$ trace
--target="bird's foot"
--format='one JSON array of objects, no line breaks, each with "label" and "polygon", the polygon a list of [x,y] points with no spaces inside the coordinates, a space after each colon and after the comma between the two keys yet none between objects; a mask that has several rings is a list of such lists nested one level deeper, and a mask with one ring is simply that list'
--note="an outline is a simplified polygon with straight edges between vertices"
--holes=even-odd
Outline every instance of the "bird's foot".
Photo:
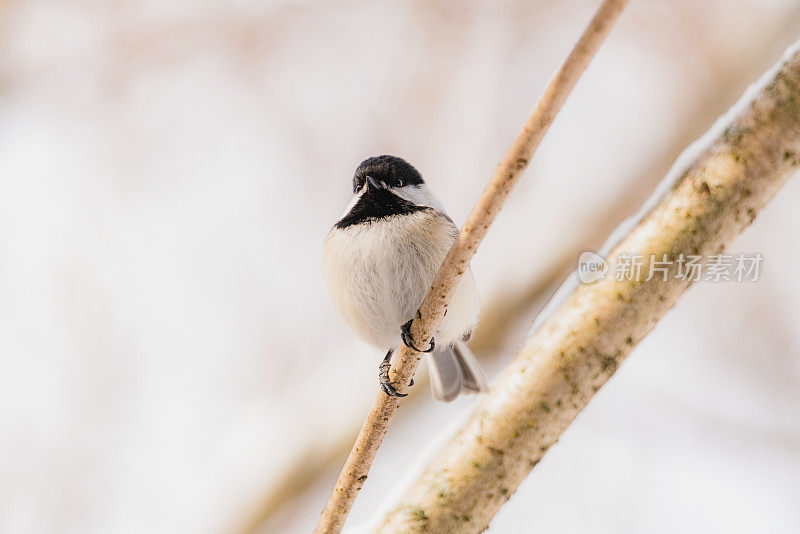
[{"label": "bird's foot", "polygon": [[[391,358],[393,351],[389,350],[379,366],[379,383],[382,390],[390,397],[404,397],[408,395],[398,392],[389,378],[389,372],[391,365]],[[414,382],[412,378],[410,385],[410,387]]]},{"label": "bird's foot", "polygon": [[413,320],[409,320],[408,322],[401,326],[401,337],[404,344],[415,351],[425,353],[429,353],[433,351],[435,347],[435,342],[433,338],[431,338],[429,346],[427,350],[421,350],[416,347],[413,343],[413,338],[410,331],[410,328]]}]

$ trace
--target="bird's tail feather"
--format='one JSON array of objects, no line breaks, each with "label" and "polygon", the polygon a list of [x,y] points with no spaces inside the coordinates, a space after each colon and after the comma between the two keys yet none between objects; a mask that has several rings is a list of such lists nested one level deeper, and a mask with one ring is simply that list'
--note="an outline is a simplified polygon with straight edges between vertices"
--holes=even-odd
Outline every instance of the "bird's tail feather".
[{"label": "bird's tail feather", "polygon": [[439,400],[448,402],[454,400],[461,392],[468,393],[488,391],[488,381],[475,356],[463,342],[457,341],[450,346],[435,350],[429,357],[429,368],[431,380],[431,388],[434,396]]}]

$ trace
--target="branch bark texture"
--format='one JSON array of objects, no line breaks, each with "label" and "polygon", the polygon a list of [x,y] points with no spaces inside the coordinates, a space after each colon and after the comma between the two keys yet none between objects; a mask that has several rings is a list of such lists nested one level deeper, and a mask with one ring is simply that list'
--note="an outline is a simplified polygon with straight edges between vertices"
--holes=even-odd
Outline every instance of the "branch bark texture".
[{"label": "branch bark texture", "polygon": [[650,259],[662,260],[664,255],[673,262],[665,282],[662,276],[620,281],[611,276],[590,285],[581,285],[536,331],[462,429],[437,456],[386,519],[379,532],[479,532],[486,528],[494,515],[634,347],[689,287],[691,283],[675,276],[676,260],[681,255],[717,255],[747,226],[797,168],[800,161],[800,49],[796,44],[780,66],[755,94],[748,93],[725,119],[721,132],[676,180],[663,198],[609,254],[609,266],[623,253],[641,255],[646,259],[641,272],[647,272]]},{"label": "branch bark texture", "polygon": [[[514,142],[503,157],[455,240],[413,322],[411,331],[417,346],[426,346],[442,320],[453,292],[469,264],[479,245],[564,102],[613,26],[628,0],[605,0],[602,4],[566,60],[551,81]],[[323,511],[314,533],[334,533],[340,531],[357,495],[367,478],[368,473],[394,414],[400,405],[400,399],[380,393],[366,419]],[[395,355],[390,375],[399,392],[404,393],[419,364],[422,355],[405,347]]]}]

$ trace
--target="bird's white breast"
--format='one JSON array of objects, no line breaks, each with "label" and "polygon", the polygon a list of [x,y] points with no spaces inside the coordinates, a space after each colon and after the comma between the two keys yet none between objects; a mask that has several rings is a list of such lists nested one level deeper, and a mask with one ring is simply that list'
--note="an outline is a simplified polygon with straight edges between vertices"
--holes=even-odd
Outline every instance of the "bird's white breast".
[{"label": "bird's white breast", "polygon": [[[414,316],[455,237],[456,229],[452,222],[436,210],[428,209],[405,215],[389,217],[372,222],[333,229],[326,240],[323,250],[323,261],[326,283],[336,309],[352,329],[365,341],[381,350],[396,348],[400,343],[400,326]],[[458,287],[437,335],[437,343],[449,343],[474,326],[479,309],[479,300],[471,273],[467,272]]]}]

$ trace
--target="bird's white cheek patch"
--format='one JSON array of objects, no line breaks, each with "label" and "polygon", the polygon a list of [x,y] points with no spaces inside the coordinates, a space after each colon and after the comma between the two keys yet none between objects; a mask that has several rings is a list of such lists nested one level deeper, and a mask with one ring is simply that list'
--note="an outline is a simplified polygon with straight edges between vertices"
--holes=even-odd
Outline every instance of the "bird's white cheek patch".
[{"label": "bird's white cheek patch", "polygon": [[427,186],[423,184],[422,186],[414,185],[409,185],[393,189],[393,191],[399,196],[418,206],[425,206],[433,208],[442,213],[445,213],[444,209],[441,203]]},{"label": "bird's white cheek patch", "polygon": [[366,189],[362,187],[361,191],[354,195],[351,200],[347,205],[341,217],[342,218],[348,215],[364,193]]}]

